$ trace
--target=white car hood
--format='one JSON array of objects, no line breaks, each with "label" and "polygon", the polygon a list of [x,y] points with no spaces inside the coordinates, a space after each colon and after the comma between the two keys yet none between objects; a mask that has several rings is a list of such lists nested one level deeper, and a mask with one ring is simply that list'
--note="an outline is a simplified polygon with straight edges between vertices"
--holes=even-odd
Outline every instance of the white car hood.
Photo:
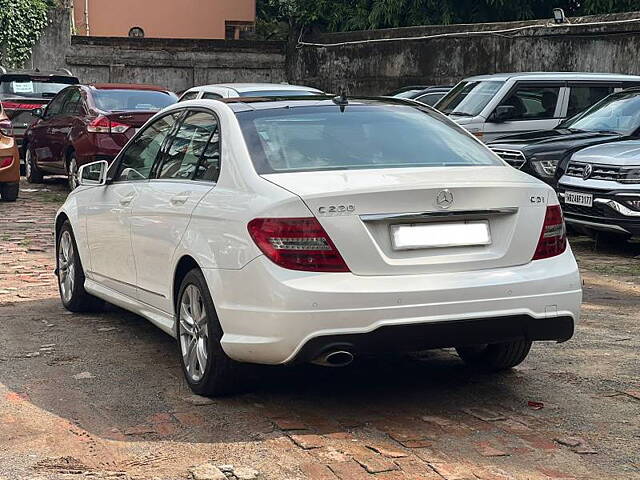
[{"label": "white car hood", "polygon": [[640,166],[640,140],[630,140],[626,141],[615,142],[592,146],[576,152],[572,157],[572,161],[596,164],[600,164],[620,166]]}]

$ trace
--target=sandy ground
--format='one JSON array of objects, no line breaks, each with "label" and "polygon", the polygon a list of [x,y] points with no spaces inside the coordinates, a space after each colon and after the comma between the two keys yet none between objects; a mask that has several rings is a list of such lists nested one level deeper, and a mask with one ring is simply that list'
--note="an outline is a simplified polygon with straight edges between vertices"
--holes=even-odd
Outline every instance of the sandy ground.
[{"label": "sandy ground", "polygon": [[[465,367],[451,350],[432,351],[418,358],[396,357],[357,362],[347,369],[324,369],[309,366],[258,369],[249,394],[209,401],[192,396],[182,379],[174,341],[142,319],[114,307],[90,316],[66,313],[59,302],[53,271],[51,224],[54,212],[66,195],[62,181],[51,181],[38,187],[26,185],[18,204],[0,204],[0,479],[117,478],[160,479],[191,479],[193,467],[234,465],[226,469],[228,478],[297,479],[569,479],[640,479],[640,279],[640,244],[598,245],[583,236],[571,239],[585,280],[583,318],[573,339],[565,344],[537,343],[523,365],[506,374],[488,374]],[[195,473],[200,478],[217,478],[211,473]]]}]

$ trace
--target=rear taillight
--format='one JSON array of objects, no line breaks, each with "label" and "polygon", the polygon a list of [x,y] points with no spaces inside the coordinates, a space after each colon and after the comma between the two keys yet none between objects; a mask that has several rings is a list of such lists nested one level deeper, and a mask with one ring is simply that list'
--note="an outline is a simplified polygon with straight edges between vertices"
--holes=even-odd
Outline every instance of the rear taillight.
[{"label": "rear taillight", "polygon": [[348,267],[326,232],[315,217],[307,218],[260,218],[252,220],[248,225],[248,230],[255,243],[268,258],[281,267],[294,270],[321,272],[349,272]]},{"label": "rear taillight", "polygon": [[13,157],[0,157],[0,168],[5,168],[9,166],[13,163]]},{"label": "rear taillight", "polygon": [[44,107],[46,104],[28,103],[6,102],[2,102],[3,107],[8,110],[32,110]]},{"label": "rear taillight", "polygon": [[536,249],[533,260],[543,259],[559,255],[565,251],[567,243],[566,232],[562,211],[559,205],[547,206],[547,208],[541,234]]},{"label": "rear taillight", "polygon": [[13,132],[13,129],[11,121],[7,119],[3,119],[5,120],[0,120],[0,134],[7,136],[12,136]]},{"label": "rear taillight", "polygon": [[99,116],[92,121],[87,127],[87,131],[93,133],[123,133],[132,126],[110,120],[108,117],[103,116]]}]

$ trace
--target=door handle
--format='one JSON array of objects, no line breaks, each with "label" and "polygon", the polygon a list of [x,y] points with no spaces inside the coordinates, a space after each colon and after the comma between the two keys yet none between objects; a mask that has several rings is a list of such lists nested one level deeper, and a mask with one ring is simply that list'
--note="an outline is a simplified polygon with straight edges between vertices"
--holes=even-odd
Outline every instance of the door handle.
[{"label": "door handle", "polygon": [[135,193],[131,193],[126,196],[121,198],[119,201],[119,203],[123,206],[128,206],[133,200],[135,196]]},{"label": "door handle", "polygon": [[174,196],[170,199],[170,203],[175,206],[179,206],[184,204],[185,203],[186,203],[190,196],[190,192],[186,192],[184,193],[178,194]]}]

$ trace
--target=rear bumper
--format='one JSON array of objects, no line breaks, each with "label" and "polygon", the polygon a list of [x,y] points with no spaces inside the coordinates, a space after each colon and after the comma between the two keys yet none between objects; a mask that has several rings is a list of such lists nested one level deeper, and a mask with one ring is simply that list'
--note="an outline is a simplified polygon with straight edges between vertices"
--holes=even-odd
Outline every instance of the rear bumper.
[{"label": "rear bumper", "polygon": [[314,273],[286,270],[276,266],[262,255],[239,270],[205,269],[204,273],[211,291],[223,331],[222,347],[231,358],[245,362],[279,364],[305,359],[336,339],[367,350],[370,343],[379,351],[413,350],[420,348],[450,347],[466,343],[492,343],[511,338],[529,338],[533,340],[567,340],[578,320],[582,295],[578,267],[571,252],[569,248],[563,255],[514,267],[466,272],[386,276],[359,276],[348,273]]},{"label": "rear bumper", "polygon": [[375,354],[393,352],[407,352],[438,348],[507,342],[520,340],[539,341],[548,340],[562,342],[569,340],[574,334],[574,319],[570,316],[565,316],[537,319],[527,315],[516,315],[501,317],[437,322],[406,325],[383,326],[371,332],[358,334],[329,335],[312,338],[301,349],[296,356],[295,361],[308,362],[331,350],[345,350],[357,355]]}]

